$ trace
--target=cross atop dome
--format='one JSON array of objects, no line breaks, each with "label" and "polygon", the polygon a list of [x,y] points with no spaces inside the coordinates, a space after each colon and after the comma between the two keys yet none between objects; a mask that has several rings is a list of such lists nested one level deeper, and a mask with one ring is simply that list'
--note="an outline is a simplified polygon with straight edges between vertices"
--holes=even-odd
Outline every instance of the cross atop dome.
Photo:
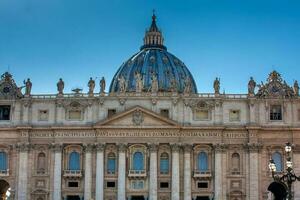
[{"label": "cross atop dome", "polygon": [[144,44],[141,48],[141,50],[145,48],[160,48],[165,49],[167,48],[163,45],[164,39],[162,33],[158,28],[156,24],[156,20],[157,18],[155,14],[155,10],[153,10],[152,21],[150,28],[146,31],[144,39]]}]

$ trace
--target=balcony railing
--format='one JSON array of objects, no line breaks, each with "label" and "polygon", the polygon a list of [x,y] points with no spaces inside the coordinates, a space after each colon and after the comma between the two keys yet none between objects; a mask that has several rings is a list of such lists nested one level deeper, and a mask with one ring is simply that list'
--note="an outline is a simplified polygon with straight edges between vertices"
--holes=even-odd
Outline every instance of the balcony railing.
[{"label": "balcony railing", "polygon": [[66,177],[82,177],[82,170],[64,170],[64,172],[63,176]]},{"label": "balcony railing", "polygon": [[116,173],[116,171],[114,170],[107,170],[107,174],[110,175],[115,175]]},{"label": "balcony railing", "polygon": [[0,176],[9,176],[9,169],[5,170],[0,170]]},{"label": "balcony railing", "polygon": [[210,171],[209,170],[205,171],[198,170],[194,170],[194,175],[193,173],[194,178],[210,178],[212,175]]},{"label": "balcony railing", "polygon": [[146,175],[146,170],[129,170],[128,176],[131,177],[146,177],[147,173]]}]

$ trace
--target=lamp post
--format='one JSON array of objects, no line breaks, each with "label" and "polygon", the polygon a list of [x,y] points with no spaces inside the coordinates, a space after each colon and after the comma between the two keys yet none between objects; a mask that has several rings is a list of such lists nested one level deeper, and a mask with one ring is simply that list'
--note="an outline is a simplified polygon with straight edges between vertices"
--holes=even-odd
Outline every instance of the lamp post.
[{"label": "lamp post", "polygon": [[270,159],[269,164],[269,168],[272,173],[272,176],[274,180],[275,181],[284,183],[287,186],[288,192],[287,200],[292,200],[292,193],[291,191],[292,183],[298,180],[299,181],[300,181],[300,177],[296,176],[293,170],[293,164],[291,159],[291,155],[292,147],[290,143],[288,143],[290,142],[286,143],[285,149],[286,155],[287,153],[286,164],[287,168],[285,173],[281,176],[275,174],[276,170],[276,166],[274,160],[272,159]]}]

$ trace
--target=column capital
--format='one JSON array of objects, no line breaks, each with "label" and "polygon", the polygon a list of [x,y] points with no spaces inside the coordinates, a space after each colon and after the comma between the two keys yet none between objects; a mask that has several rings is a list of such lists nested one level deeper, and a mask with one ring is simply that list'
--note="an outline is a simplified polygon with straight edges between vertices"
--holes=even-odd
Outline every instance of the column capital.
[{"label": "column capital", "polygon": [[190,153],[192,150],[192,146],[193,148],[192,144],[190,144],[186,143],[182,145],[184,149],[185,154],[186,153]]},{"label": "column capital", "polygon": [[86,143],[88,144],[84,144],[83,147],[84,152],[88,153],[92,152],[95,146],[94,144]]},{"label": "column capital", "polygon": [[157,152],[158,146],[158,144],[156,143],[149,143],[148,145],[150,152]]},{"label": "column capital", "polygon": [[173,152],[179,152],[181,147],[181,144],[175,143],[171,143],[173,144],[170,144],[172,151]]},{"label": "column capital", "polygon": [[263,145],[260,143],[248,143],[244,145],[244,148],[250,152],[254,152],[252,153],[258,152],[262,149]]},{"label": "column capital", "polygon": [[127,148],[127,144],[123,143],[118,143],[117,145],[119,153],[120,152],[126,152]]},{"label": "column capital", "polygon": [[218,144],[214,144],[213,147],[215,151],[216,152],[220,152],[220,153],[225,151],[228,147],[228,144],[222,143],[216,143]]},{"label": "column capital", "polygon": [[104,151],[104,150],[106,146],[106,144],[104,143],[96,143],[95,145],[97,152],[101,152]]},{"label": "column capital", "polygon": [[63,144],[61,143],[52,143],[48,146],[50,146],[50,150],[51,149],[55,152],[61,152],[63,148]]},{"label": "column capital", "polygon": [[32,147],[33,146],[29,143],[19,143],[15,145],[15,147],[17,150],[17,151],[21,152],[25,152],[29,151]]}]

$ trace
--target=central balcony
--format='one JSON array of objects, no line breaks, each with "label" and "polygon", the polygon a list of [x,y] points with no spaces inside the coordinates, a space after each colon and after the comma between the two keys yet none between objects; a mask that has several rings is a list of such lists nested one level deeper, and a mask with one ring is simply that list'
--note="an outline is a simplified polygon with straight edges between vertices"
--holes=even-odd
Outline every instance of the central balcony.
[{"label": "central balcony", "polygon": [[64,172],[63,176],[65,177],[69,177],[78,178],[82,177],[82,170],[64,170]]},{"label": "central balcony", "polygon": [[146,170],[129,170],[128,175],[128,177],[146,177],[147,175]]},{"label": "central balcony", "polygon": [[206,171],[194,170],[193,177],[196,178],[211,178],[212,176],[211,172],[208,170]]}]

